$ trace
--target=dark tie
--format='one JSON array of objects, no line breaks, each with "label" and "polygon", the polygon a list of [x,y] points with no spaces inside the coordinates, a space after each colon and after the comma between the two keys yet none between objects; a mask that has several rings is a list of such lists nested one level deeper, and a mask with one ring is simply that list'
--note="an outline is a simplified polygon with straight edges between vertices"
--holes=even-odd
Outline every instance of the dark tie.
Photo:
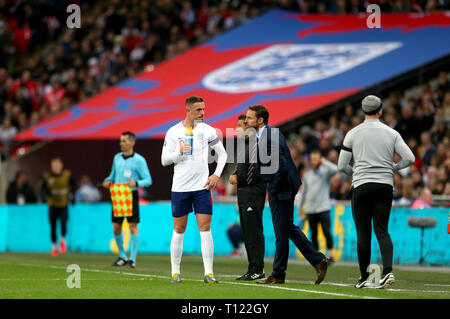
[{"label": "dark tie", "polygon": [[247,177],[247,183],[248,185],[251,183],[255,167],[257,156],[257,143],[256,140],[253,146],[249,157],[250,161]]}]

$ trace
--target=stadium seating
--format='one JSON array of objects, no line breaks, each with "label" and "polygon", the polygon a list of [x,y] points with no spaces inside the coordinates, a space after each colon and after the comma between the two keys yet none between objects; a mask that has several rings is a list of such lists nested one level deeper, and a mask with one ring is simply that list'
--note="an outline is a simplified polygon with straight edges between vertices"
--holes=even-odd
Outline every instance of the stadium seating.
[{"label": "stadium seating", "polygon": [[[283,0],[235,1],[147,1],[115,0],[107,3],[100,1],[14,1],[0,1],[0,117],[3,123],[0,128],[1,148],[3,157],[20,154],[11,142],[14,135],[23,130],[63,111],[150,67],[185,52],[191,47],[253,18],[275,7],[303,13],[352,13],[365,12],[363,1],[302,1]],[[449,171],[450,167],[448,122],[450,103],[450,82],[448,73],[442,72],[425,82],[417,94],[406,94],[406,90],[392,91],[385,102],[386,110],[383,120],[389,125],[399,130],[416,155],[417,160],[410,170],[395,175],[396,192],[394,196],[397,204],[411,204],[423,187],[428,187],[436,195],[450,195]],[[358,104],[349,104],[338,113],[315,119],[309,123],[309,128],[304,126],[289,136],[292,153],[301,173],[307,163],[308,153],[315,146],[319,147],[325,156],[336,163],[338,149],[345,133],[351,128],[361,122],[361,115],[357,112]],[[410,1],[404,7],[398,7],[398,1],[384,1],[382,12],[412,12],[425,13],[450,9],[434,1]],[[69,31],[65,26],[67,14],[65,8],[68,3],[79,3],[83,13],[83,28]],[[350,184],[346,177],[336,177],[332,184],[332,196],[337,200],[348,199]]]}]

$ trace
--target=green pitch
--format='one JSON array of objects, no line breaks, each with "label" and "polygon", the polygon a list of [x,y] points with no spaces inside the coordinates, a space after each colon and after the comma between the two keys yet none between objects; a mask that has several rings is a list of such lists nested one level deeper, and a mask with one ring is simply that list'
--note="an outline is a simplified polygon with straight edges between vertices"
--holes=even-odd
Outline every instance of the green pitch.
[{"label": "green pitch", "polygon": [[[150,255],[138,255],[137,266],[134,270],[127,266],[119,268],[110,266],[117,256],[111,255],[83,254],[68,254],[55,257],[45,254],[19,254],[5,253],[0,255],[0,299],[17,298],[41,298],[45,299],[76,298],[91,298],[95,299],[110,298],[169,299],[307,299],[323,298],[334,299],[341,298],[348,299],[385,298],[389,299],[402,298],[450,298],[450,273],[447,268],[439,271],[421,270],[409,270],[394,268],[396,283],[389,289],[382,290],[374,289],[358,289],[352,288],[358,277],[358,269],[356,265],[334,265],[330,267],[324,282],[319,285],[313,285],[316,278],[315,270],[309,265],[297,262],[289,262],[285,285],[260,285],[255,282],[246,282],[236,281],[235,277],[242,274],[246,269],[246,260],[239,258],[216,257],[214,265],[216,279],[220,280],[218,284],[203,284],[203,264],[200,256],[183,256],[181,269],[183,282],[179,284],[170,284],[170,256]],[[78,264],[81,270],[81,288],[67,288],[67,279],[71,274],[66,270],[69,264]],[[266,261],[266,275],[270,274],[272,262]]]}]

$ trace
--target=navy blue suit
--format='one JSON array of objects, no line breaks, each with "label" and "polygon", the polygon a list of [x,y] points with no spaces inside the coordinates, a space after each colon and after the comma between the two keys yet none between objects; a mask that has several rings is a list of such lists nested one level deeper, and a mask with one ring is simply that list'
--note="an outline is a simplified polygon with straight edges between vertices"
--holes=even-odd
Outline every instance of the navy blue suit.
[{"label": "navy blue suit", "polygon": [[[259,142],[260,150],[258,160],[262,179],[267,182],[267,189],[269,196],[269,203],[271,211],[276,240],[276,250],[274,260],[272,276],[279,279],[285,279],[286,272],[289,254],[289,238],[314,268],[325,256],[321,253],[317,251],[298,226],[293,223],[294,199],[301,184],[300,178],[283,135],[277,128],[279,135],[278,140],[272,140],[272,132],[276,132],[272,126],[266,126],[261,135]],[[263,170],[275,166],[277,161],[279,164],[277,171],[265,172]],[[263,156],[267,153],[267,157]]]}]

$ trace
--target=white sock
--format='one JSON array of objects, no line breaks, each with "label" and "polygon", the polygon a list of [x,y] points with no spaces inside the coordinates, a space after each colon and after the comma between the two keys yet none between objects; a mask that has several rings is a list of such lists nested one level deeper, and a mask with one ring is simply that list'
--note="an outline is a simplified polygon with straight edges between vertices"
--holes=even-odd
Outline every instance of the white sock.
[{"label": "white sock", "polygon": [[184,233],[180,234],[174,231],[173,230],[173,235],[172,237],[170,250],[171,258],[172,275],[177,274],[175,273],[180,274],[180,267],[183,248],[183,241]]},{"label": "white sock", "polygon": [[211,230],[207,231],[200,232],[201,242],[201,248],[203,260],[205,271],[205,275],[209,274],[213,274],[213,265],[214,247],[212,235]]}]

